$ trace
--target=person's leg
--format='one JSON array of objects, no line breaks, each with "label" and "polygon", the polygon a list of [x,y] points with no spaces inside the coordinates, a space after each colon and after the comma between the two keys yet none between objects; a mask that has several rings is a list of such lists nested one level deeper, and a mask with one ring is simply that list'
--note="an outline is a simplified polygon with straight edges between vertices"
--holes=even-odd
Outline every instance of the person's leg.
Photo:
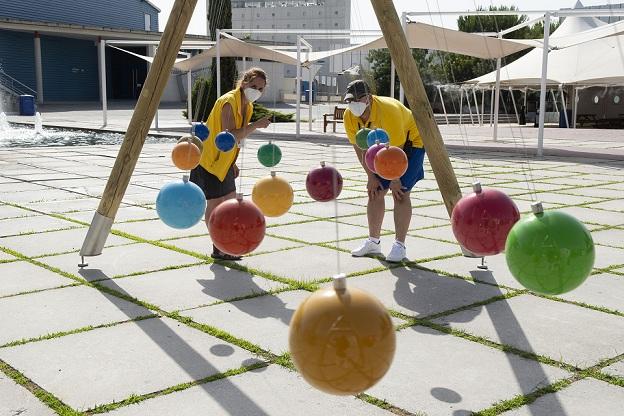
[{"label": "person's leg", "polygon": [[411,220],[412,214],[412,205],[409,191],[406,191],[400,200],[395,199],[394,202],[394,211],[393,209],[395,228],[396,240],[404,244]]},{"label": "person's leg", "polygon": [[385,189],[379,191],[373,196],[368,198],[367,211],[367,215],[369,230],[369,236],[378,239],[380,238],[381,228],[385,211],[385,196],[389,190]]}]

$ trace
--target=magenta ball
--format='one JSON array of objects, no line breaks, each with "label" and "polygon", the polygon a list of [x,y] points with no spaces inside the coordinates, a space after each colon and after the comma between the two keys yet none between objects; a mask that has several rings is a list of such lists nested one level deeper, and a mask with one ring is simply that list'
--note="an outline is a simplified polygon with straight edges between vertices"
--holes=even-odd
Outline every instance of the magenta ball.
[{"label": "magenta ball", "polygon": [[374,163],[375,157],[378,152],[385,147],[385,145],[380,143],[376,144],[374,144],[369,147],[365,154],[365,162],[368,168],[374,173],[376,172],[375,170]]}]

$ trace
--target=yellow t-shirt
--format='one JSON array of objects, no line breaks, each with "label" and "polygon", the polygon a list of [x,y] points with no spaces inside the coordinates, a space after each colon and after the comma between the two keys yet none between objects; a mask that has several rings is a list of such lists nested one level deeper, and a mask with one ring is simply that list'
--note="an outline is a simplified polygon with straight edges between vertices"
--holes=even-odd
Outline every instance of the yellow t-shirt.
[{"label": "yellow t-shirt", "polygon": [[344,114],[344,125],[350,143],[356,144],[356,133],[362,128],[367,127],[371,129],[382,128],[388,133],[391,146],[403,147],[408,136],[412,142],[413,147],[422,148],[423,143],[411,111],[405,107],[402,103],[395,99],[387,97],[371,95],[372,99],[369,118],[365,124],[360,117],[356,117],[352,112],[347,109]]},{"label": "yellow t-shirt", "polygon": [[235,118],[235,128],[238,129],[249,123],[252,115],[253,107],[252,103],[247,103],[244,121],[241,112],[241,90],[238,88],[225,94],[218,98],[206,122],[209,129],[209,136],[204,142],[203,150],[199,165],[223,181],[229,169],[235,161],[238,154],[239,148],[236,143],[233,149],[228,152],[223,152],[218,149],[215,144],[215,139],[216,135],[225,130],[222,126],[221,117],[222,109],[225,104],[230,104]]}]

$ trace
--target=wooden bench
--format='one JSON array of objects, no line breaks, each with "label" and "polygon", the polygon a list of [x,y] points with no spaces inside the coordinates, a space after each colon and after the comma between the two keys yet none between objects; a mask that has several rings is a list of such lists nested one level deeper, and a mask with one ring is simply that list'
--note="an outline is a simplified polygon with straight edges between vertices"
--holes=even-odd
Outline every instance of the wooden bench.
[{"label": "wooden bench", "polygon": [[344,113],[346,109],[341,107],[335,106],[333,114],[323,114],[323,131],[326,132],[327,130],[327,125],[331,123],[333,126],[333,132],[336,132],[336,123],[344,123]]}]

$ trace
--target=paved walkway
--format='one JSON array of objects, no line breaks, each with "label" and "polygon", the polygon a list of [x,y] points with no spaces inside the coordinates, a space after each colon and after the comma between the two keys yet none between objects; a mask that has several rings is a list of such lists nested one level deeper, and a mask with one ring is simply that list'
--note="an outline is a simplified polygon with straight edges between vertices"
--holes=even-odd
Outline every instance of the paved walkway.
[{"label": "paved walkway", "polygon": [[[284,153],[278,171],[295,189],[295,206],[283,217],[267,218],[267,235],[258,250],[237,264],[215,263],[207,255],[212,247],[203,223],[184,231],[168,228],[157,217],[153,206],[161,185],[182,177],[170,161],[171,143],[145,145],[102,255],[89,258],[89,266],[80,270],[78,252],[117,154],[118,146],[90,146],[0,149],[0,415],[73,415],[77,414],[148,415],[432,415],[619,415],[624,399],[624,161],[618,156],[623,144],[616,131],[547,129],[547,148],[573,151],[579,147],[595,156],[527,158],[511,149],[450,148],[450,155],[464,193],[474,178],[508,193],[526,214],[533,199],[543,200],[547,209],[559,209],[578,217],[591,231],[598,250],[593,275],[577,290],[554,299],[530,294],[510,276],[503,254],[487,258],[488,271],[479,269],[477,260],[463,257],[454,241],[447,216],[430,168],[412,196],[414,213],[407,241],[409,262],[396,266],[374,258],[352,258],[347,252],[367,235],[365,178],[352,151],[342,137],[308,133],[297,141],[285,126],[250,138],[241,159],[243,192],[248,195],[255,181],[269,173],[255,158],[256,148],[274,136]],[[392,314],[397,330],[397,353],[389,373],[378,384],[359,397],[332,397],[311,389],[293,369],[287,349],[288,322],[301,301],[338,271],[338,261],[350,284],[376,295]],[[337,206],[311,201],[305,190],[305,174],[322,159],[338,166],[345,181]],[[43,115],[48,124],[86,125],[95,114],[79,112]],[[388,211],[383,226],[382,248],[386,253],[392,241],[392,214]],[[460,145],[465,135],[455,126],[441,127],[446,139]],[[487,128],[474,127],[468,131],[480,140],[487,141]],[[128,120],[113,113],[110,119],[121,129]],[[527,145],[534,128],[521,129]]]}]

